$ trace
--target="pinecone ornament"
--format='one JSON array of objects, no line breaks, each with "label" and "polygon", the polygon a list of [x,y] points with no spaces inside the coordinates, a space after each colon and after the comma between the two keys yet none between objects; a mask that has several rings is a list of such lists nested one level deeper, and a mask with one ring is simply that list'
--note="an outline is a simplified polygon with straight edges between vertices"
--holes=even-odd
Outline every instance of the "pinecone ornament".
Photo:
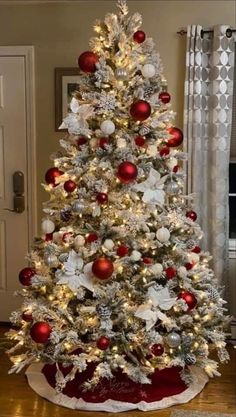
[{"label": "pinecone ornament", "polygon": [[144,125],[140,128],[139,133],[140,135],[144,136],[148,134],[149,132],[150,134],[150,128],[148,126]]},{"label": "pinecone ornament", "polygon": [[104,304],[101,304],[96,306],[96,310],[99,315],[101,320],[106,320],[110,319],[111,315],[111,311],[109,307],[108,306]]},{"label": "pinecone ornament", "polygon": [[188,240],[186,244],[188,249],[190,249],[190,250],[194,248],[196,246],[196,242],[192,239]]},{"label": "pinecone ornament", "polygon": [[212,287],[207,290],[207,291],[209,295],[209,299],[213,301],[218,300],[220,298],[220,294],[219,294],[218,290],[213,287]]},{"label": "pinecone ornament", "polygon": [[190,353],[188,353],[187,355],[186,353],[185,359],[185,363],[188,365],[192,365],[196,363],[196,358],[194,354]]}]

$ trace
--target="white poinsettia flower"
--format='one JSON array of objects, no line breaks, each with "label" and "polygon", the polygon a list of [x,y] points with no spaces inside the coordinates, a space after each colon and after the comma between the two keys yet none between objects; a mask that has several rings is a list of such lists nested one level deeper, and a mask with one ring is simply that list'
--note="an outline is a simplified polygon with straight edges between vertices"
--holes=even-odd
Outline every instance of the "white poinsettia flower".
[{"label": "white poinsettia flower", "polygon": [[79,101],[73,97],[70,103],[70,108],[71,110],[63,120],[63,123],[60,125],[59,129],[67,129],[70,134],[88,134],[90,133],[89,126],[87,120],[90,117],[94,114],[94,110],[92,106],[89,104],[82,104],[80,105]]},{"label": "white poinsettia flower", "polygon": [[93,277],[91,269],[92,267],[92,262],[84,266],[84,262],[80,255],[73,250],[70,250],[68,260],[64,264],[64,269],[56,271],[56,277],[59,279],[57,283],[58,285],[62,284],[66,284],[72,291],[75,291],[82,286],[83,287],[93,292],[94,288],[93,282]]},{"label": "white poinsettia flower", "polygon": [[159,172],[152,168],[151,168],[147,179],[141,183],[137,184],[133,186],[133,189],[137,191],[143,192],[143,196],[142,199],[145,203],[164,204],[165,191],[163,190],[165,179],[166,181],[167,175],[161,177]]},{"label": "white poinsettia flower", "polygon": [[176,298],[171,298],[169,292],[167,288],[163,288],[159,290],[155,290],[152,286],[148,290],[148,294],[149,300],[145,303],[140,306],[135,313],[135,316],[142,319],[146,321],[146,331],[150,330],[156,323],[158,319],[162,321],[168,321],[168,316],[160,311],[162,310],[166,311],[172,308],[176,301]]}]

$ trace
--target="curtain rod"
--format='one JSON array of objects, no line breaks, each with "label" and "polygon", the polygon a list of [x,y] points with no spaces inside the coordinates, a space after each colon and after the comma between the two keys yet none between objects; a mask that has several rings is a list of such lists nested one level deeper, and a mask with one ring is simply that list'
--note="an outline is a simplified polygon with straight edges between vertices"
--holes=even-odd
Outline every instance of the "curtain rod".
[{"label": "curtain rod", "polygon": [[[236,29],[234,29],[228,28],[226,31],[226,35],[228,38],[232,37],[232,35],[235,31],[236,33]],[[213,33],[213,30],[206,30],[208,29],[204,30],[202,28],[201,33],[201,37],[205,36],[204,35],[204,34],[209,33]],[[188,33],[187,32],[185,29],[181,29],[176,33],[182,36]]]}]

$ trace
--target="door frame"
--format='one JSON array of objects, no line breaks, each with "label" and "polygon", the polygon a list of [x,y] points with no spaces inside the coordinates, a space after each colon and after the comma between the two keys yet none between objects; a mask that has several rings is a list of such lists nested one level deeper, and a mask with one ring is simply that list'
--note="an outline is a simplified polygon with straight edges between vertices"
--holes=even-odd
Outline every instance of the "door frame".
[{"label": "door frame", "polygon": [[35,71],[34,50],[34,46],[0,46],[0,56],[12,56],[17,57],[19,56],[24,58],[25,66],[25,87],[26,109],[26,145],[27,181],[28,209],[28,247],[30,248],[33,237],[37,235],[37,184],[36,171],[37,167],[36,150],[36,126],[35,103]]}]

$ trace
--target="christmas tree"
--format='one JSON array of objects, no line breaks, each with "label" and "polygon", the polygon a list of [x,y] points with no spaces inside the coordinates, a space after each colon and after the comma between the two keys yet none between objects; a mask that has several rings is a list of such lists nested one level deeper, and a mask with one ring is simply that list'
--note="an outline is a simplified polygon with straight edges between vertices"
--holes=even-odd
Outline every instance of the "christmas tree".
[{"label": "christmas tree", "polygon": [[46,171],[44,187],[50,197],[43,207],[45,216],[42,220],[42,236],[35,239],[27,259],[31,264],[19,272],[19,279],[24,289],[17,291],[23,298],[22,308],[11,314],[11,321],[17,328],[8,332],[8,336],[16,342],[9,352],[13,365],[10,372],[19,371],[25,366],[39,360],[44,363],[57,363],[72,367],[66,379],[59,373],[57,389],[62,390],[68,380],[72,380],[76,374],[85,370],[90,362],[95,364],[92,377],[84,382],[84,389],[91,390],[102,378],[111,379],[119,369],[136,383],[150,384],[153,371],[180,365],[184,382],[191,380],[188,365],[195,364],[210,376],[219,375],[217,362],[208,357],[215,347],[221,362],[229,360],[225,346],[225,326],[228,322],[223,300],[212,270],[209,266],[210,255],[201,249],[202,234],[193,205],[193,198],[183,194],[184,177],[183,164],[185,156],[181,149],[183,138],[181,130],[173,126],[174,114],[170,107],[171,96],[167,91],[160,58],[151,39],[140,29],[142,22],[139,12],[129,17],[125,1],[118,0],[118,14],[107,14],[103,22],[97,21],[94,28],[97,36],[90,40],[90,49],[79,56],[78,87],[70,103],[70,111],[60,127],[69,131],[60,142],[61,149],[51,156],[55,165]]}]

